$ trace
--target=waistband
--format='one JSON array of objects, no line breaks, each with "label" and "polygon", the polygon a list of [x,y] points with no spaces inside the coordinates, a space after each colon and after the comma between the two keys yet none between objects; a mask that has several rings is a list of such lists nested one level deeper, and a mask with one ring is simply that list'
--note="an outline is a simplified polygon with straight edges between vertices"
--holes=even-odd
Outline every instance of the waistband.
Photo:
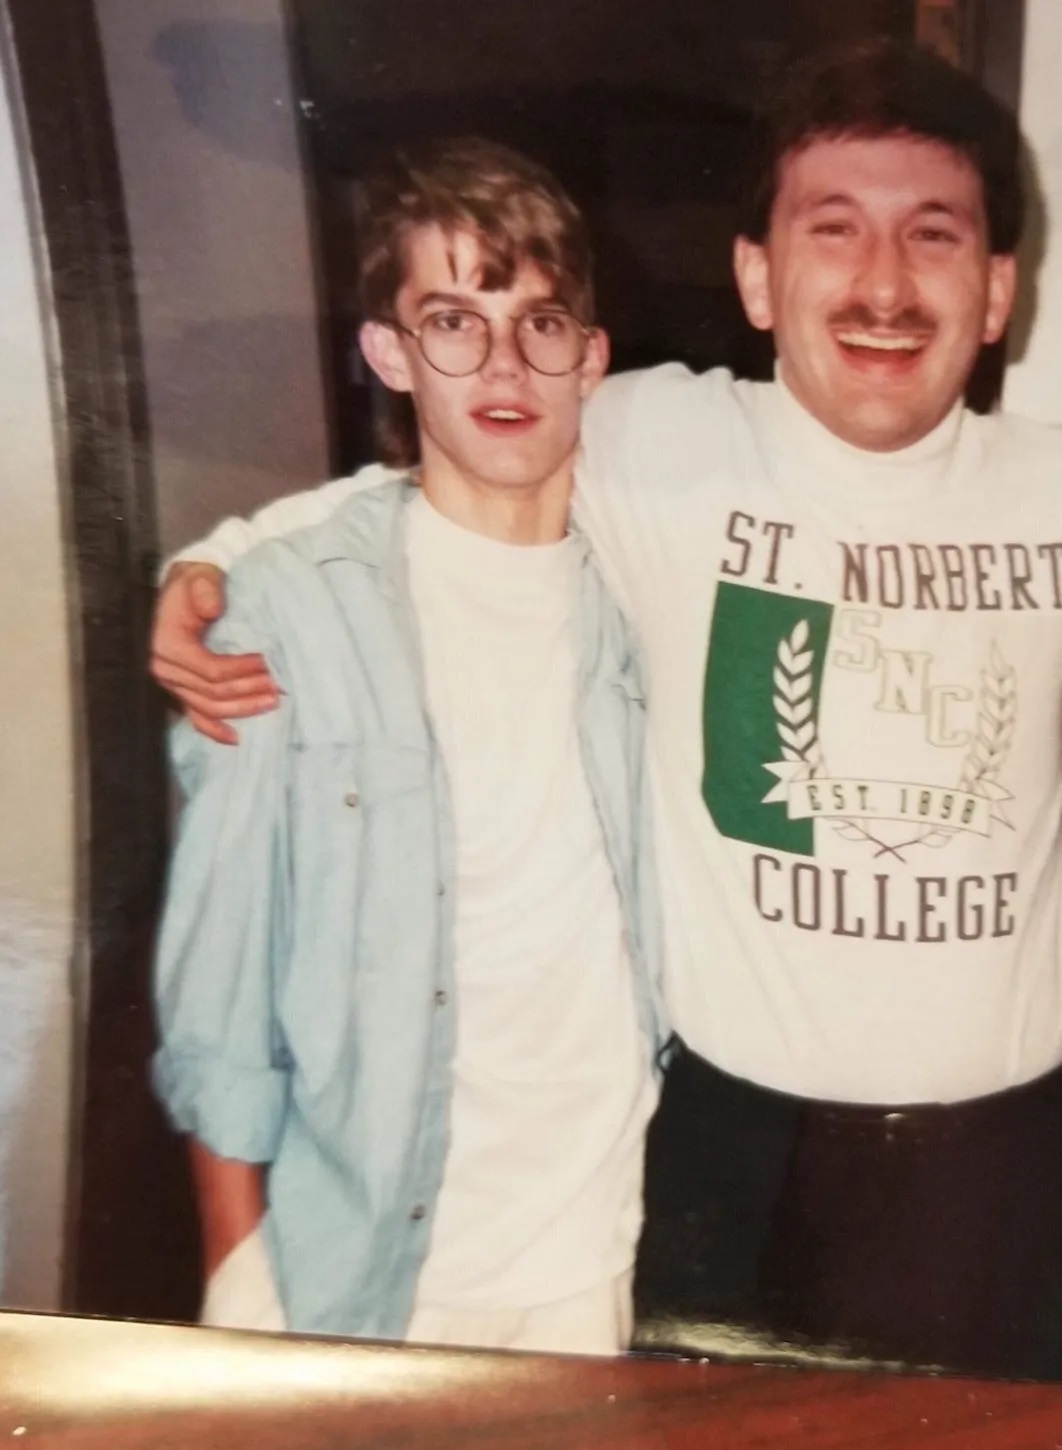
[{"label": "waistband", "polygon": [[676,1040],[670,1058],[668,1077],[679,1090],[705,1096],[708,1111],[712,1100],[757,1108],[765,1114],[793,1118],[802,1126],[844,1136],[927,1141],[967,1134],[979,1136],[1008,1131],[1018,1119],[1025,1123],[1031,1114],[1056,1113],[1062,1122],[1062,1064],[1031,1081],[985,1095],[949,1103],[864,1104],[802,1097],[771,1088],[726,1073]]}]

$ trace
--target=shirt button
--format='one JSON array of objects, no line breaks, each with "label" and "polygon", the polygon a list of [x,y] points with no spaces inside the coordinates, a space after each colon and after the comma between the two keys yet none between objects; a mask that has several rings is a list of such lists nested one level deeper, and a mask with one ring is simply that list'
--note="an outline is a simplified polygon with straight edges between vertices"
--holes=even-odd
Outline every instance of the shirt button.
[{"label": "shirt button", "polygon": [[434,1000],[436,1005],[440,1007],[445,1006],[448,1001],[448,996],[445,990],[440,989],[435,992]]},{"label": "shirt button", "polygon": [[444,883],[439,883],[437,887],[437,896],[441,898],[446,895],[446,887]]},{"label": "shirt button", "polygon": [[412,1209],[410,1213],[410,1219],[415,1222],[423,1220],[426,1214],[426,1207],[422,1204],[416,1204]]},{"label": "shirt button", "polygon": [[357,792],[351,791],[344,796],[344,803],[349,807],[357,807],[360,802],[360,798]]}]

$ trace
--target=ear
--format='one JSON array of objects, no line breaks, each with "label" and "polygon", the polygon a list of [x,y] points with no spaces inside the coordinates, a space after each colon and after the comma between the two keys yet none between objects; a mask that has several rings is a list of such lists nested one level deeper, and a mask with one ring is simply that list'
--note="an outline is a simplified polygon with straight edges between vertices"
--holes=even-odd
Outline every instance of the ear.
[{"label": "ear", "polygon": [[405,348],[396,329],[377,321],[370,321],[363,324],[359,331],[359,345],[365,360],[384,384],[393,391],[410,392],[413,386],[412,374]]},{"label": "ear", "polygon": [[989,266],[986,314],[982,341],[986,343],[994,343],[1002,336],[1011,314],[1015,297],[1017,278],[1016,258],[1013,254],[991,255]]},{"label": "ear", "polygon": [[747,236],[738,236],[735,241],[733,255],[733,267],[736,282],[746,315],[752,326],[762,331],[770,331],[774,323],[770,292],[770,268],[765,245],[751,241]]},{"label": "ear", "polygon": [[580,398],[586,400],[601,381],[607,371],[610,359],[610,345],[607,333],[602,328],[594,328],[589,335],[586,355],[580,369]]}]

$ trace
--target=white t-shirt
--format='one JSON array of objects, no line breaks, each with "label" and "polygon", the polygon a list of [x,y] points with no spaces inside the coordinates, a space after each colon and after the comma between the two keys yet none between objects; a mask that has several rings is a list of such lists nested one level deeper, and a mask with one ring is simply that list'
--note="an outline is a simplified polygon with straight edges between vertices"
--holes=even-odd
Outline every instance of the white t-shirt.
[{"label": "white t-shirt", "polygon": [[448,777],[456,827],[456,1044],[450,1144],[428,1257],[418,1282],[417,1305],[528,1306],[563,1299],[616,1276],[632,1264],[641,1217],[642,1141],[655,1096],[647,1049],[640,1033],[619,900],[581,760],[575,721],[577,663],[573,622],[580,557],[574,540],[528,547],[505,544],[461,528],[435,511],[421,494],[408,507],[408,554],[411,590],[421,636],[429,709]]},{"label": "white t-shirt", "polygon": [[955,411],[929,436],[903,452],[873,455],[847,446],[810,417],[780,384],[740,384],[721,371],[698,377],[674,366],[612,380],[587,409],[578,511],[607,578],[642,634],[650,672],[650,754],[665,910],[667,986],[673,1021],[692,1048],[730,1072],[788,1092],[835,1099],[894,1103],[961,1099],[1025,1081],[1062,1061],[1059,949],[1062,704],[1062,436],[1037,425]]}]

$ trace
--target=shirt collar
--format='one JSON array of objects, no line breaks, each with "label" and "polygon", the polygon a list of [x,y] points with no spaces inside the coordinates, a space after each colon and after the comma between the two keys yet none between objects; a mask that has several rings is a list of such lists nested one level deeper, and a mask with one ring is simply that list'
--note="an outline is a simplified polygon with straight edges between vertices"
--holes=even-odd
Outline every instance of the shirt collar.
[{"label": "shirt collar", "polygon": [[[404,564],[405,524],[405,508],[418,493],[418,486],[411,476],[405,475],[399,479],[355,492],[342,503],[331,517],[313,531],[307,541],[307,555],[316,564],[347,560],[382,569],[397,577]],[[589,556],[589,544],[581,530],[570,520],[569,532],[576,539],[580,561]]]}]

